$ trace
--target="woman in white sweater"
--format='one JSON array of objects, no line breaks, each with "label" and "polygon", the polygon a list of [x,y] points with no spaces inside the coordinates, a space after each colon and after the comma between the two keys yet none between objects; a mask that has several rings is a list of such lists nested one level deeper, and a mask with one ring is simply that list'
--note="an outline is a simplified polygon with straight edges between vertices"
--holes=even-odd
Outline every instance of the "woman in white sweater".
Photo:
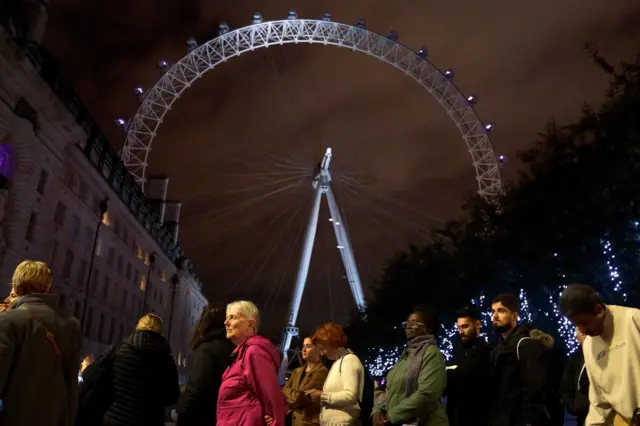
[{"label": "woman in white sweater", "polygon": [[321,403],[320,426],[353,426],[359,424],[360,412],[360,402],[362,398],[364,383],[364,368],[358,357],[346,348],[347,338],[342,327],[335,323],[326,323],[317,330],[312,339],[313,343],[319,350],[322,355],[334,362],[330,369],[322,390],[312,390],[305,392],[314,399],[320,399]]}]

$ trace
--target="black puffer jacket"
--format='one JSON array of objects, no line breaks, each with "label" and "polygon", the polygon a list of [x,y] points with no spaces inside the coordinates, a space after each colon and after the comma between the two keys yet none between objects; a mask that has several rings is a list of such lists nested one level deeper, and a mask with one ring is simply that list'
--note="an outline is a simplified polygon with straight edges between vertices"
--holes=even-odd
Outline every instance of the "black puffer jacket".
[{"label": "black puffer jacket", "polygon": [[104,417],[104,424],[110,426],[164,426],[164,408],[173,404],[178,400],[180,393],[177,369],[176,365],[172,357],[169,345],[165,338],[157,333],[149,331],[136,331],[125,340],[119,348],[113,364],[113,375],[114,401],[107,410]]}]

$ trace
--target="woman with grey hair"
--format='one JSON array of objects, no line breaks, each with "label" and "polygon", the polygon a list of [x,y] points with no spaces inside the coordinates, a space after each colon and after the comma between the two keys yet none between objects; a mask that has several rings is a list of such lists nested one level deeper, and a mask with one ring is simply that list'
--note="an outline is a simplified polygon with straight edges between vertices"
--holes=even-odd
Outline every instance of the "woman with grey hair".
[{"label": "woman with grey hair", "polygon": [[273,419],[272,426],[284,426],[287,409],[287,405],[277,380],[277,370],[280,359],[277,349],[269,340],[257,334],[260,323],[259,310],[252,301],[237,301],[227,304],[225,324],[226,336],[236,347],[232,355],[233,361],[223,375],[218,397],[217,412],[217,426],[256,425],[264,425],[266,415]]}]

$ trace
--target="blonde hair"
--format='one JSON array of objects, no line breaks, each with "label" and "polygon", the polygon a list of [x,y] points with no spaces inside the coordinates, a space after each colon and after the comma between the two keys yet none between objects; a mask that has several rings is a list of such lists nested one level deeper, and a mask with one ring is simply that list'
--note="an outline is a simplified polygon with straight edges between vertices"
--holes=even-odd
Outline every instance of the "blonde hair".
[{"label": "blonde hair", "polygon": [[163,323],[162,319],[158,316],[154,314],[146,314],[139,320],[136,326],[136,331],[152,331],[158,333],[162,333]]},{"label": "blonde hair", "polygon": [[12,288],[17,296],[22,296],[37,293],[48,293],[52,285],[52,272],[46,263],[39,261],[25,260],[18,265],[15,270],[12,279]]},{"label": "blonde hair", "polygon": [[259,310],[255,304],[250,301],[241,300],[229,303],[226,308],[226,314],[229,315],[230,311],[235,307],[237,307],[241,313],[242,313],[250,319],[255,319],[255,333],[257,333],[260,325],[260,314]]}]

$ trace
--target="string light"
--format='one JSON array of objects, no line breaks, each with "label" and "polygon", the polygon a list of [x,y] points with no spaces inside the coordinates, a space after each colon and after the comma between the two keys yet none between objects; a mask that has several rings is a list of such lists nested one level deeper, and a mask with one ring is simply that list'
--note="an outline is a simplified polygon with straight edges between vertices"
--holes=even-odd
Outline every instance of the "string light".
[{"label": "string light", "polygon": [[618,266],[618,262],[614,253],[611,242],[607,240],[602,240],[601,243],[603,247],[603,255],[605,256],[609,279],[613,285],[613,293],[617,295],[620,294],[622,297],[623,301],[627,301],[627,294],[623,292],[623,282],[619,272]]},{"label": "string light", "polygon": [[[537,309],[533,310],[529,303],[528,297],[524,289],[520,289],[519,295],[520,313],[521,319],[532,324],[536,318],[542,321],[543,317],[557,324],[557,333],[567,349],[568,356],[580,348],[575,337],[575,328],[568,319],[561,314],[557,301],[561,293],[567,286],[563,285],[548,293],[548,305],[550,310]],[[398,361],[405,347],[405,345],[385,349],[370,349],[370,361],[364,363],[373,377],[382,377]],[[609,280],[613,287],[612,294],[621,295],[623,300],[627,301],[627,295],[624,291],[624,284],[619,269],[619,263],[609,240],[601,240]],[[453,358],[454,340],[458,333],[457,325],[455,324],[449,327],[443,325],[439,340],[439,347],[448,362]],[[491,326],[491,313],[486,304],[486,297],[481,293],[477,298],[471,299],[471,304],[479,308],[482,314],[482,331],[480,335],[486,338],[486,332]],[[559,278],[566,279],[566,274],[560,273]],[[553,257],[558,258],[558,253],[553,253]],[[635,221],[634,226],[640,226]]]}]

